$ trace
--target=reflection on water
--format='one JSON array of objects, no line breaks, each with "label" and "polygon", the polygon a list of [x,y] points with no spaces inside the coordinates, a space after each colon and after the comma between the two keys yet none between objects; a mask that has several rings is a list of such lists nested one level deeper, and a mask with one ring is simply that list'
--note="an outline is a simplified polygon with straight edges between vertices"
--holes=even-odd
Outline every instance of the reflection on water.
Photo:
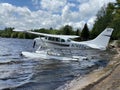
[{"label": "reflection on water", "polygon": [[[94,70],[104,66],[107,64],[107,61],[102,59],[103,58],[99,59],[87,60],[79,62],[71,61],[67,61],[49,60],[35,59],[25,58],[21,56],[20,55],[21,51],[33,51],[32,45],[33,41],[31,40],[15,39],[11,39],[1,38],[0,43],[0,89],[8,89],[12,88],[14,90],[53,90],[62,85],[66,82],[70,80],[71,80],[79,75],[84,75]],[[92,53],[91,51],[88,53]],[[97,55],[99,54],[98,52]]]}]

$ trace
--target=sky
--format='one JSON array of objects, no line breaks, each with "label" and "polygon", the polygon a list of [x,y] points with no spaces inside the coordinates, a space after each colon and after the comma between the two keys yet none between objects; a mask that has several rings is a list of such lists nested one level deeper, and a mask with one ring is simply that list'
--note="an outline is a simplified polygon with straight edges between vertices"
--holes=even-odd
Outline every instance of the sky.
[{"label": "sky", "polygon": [[20,29],[29,29],[50,28],[58,29],[66,25],[70,25],[71,26],[75,29],[82,29],[85,23],[87,23],[88,27],[91,29],[93,26],[96,19],[96,15],[98,11],[103,5],[107,5],[110,2],[115,2],[115,0],[0,0],[0,29],[7,27],[12,27]]}]

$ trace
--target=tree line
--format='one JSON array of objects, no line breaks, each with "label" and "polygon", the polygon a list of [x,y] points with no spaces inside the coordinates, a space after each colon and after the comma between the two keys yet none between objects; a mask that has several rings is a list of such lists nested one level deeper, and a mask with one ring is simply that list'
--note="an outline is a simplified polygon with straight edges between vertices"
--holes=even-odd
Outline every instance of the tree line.
[{"label": "tree line", "polygon": [[[79,38],[75,40],[83,40],[81,39],[85,40],[88,38],[88,34],[86,39],[86,37],[86,35],[81,35],[83,34],[81,33],[86,34],[86,31],[89,33],[88,27],[86,23],[83,29],[84,29],[84,28],[88,30],[81,30],[83,31],[82,33],[80,29],[74,30],[73,30],[72,26],[68,25],[66,25],[63,27],[59,29],[52,29],[54,28],[46,29],[45,28],[30,30],[36,32],[51,34],[60,35],[75,35],[83,37],[85,37],[85,38]],[[13,38],[21,38],[28,39],[32,39],[36,37],[38,37],[38,35],[35,35],[23,32],[16,32],[15,33],[14,28],[9,27],[7,28],[3,29],[5,30],[0,30],[0,37]]]}]

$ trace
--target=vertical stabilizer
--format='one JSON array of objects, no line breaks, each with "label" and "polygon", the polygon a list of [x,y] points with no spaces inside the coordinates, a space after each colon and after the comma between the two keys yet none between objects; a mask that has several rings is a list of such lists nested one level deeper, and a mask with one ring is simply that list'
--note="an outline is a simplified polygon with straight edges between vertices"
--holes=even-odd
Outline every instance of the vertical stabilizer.
[{"label": "vertical stabilizer", "polygon": [[112,32],[113,32],[113,28],[106,28],[105,30],[94,39],[89,42],[93,42],[91,43],[94,44],[101,48],[106,49],[107,46],[109,42]]}]

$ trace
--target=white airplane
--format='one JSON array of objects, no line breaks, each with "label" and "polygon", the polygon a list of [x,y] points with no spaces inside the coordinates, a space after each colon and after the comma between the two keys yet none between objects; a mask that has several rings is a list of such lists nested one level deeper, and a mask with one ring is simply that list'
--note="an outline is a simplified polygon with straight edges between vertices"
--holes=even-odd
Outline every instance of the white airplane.
[{"label": "white airplane", "polygon": [[[111,33],[112,35],[113,29],[111,28],[106,28],[103,32],[94,39],[92,40],[79,42],[71,40],[74,38],[78,38],[79,36],[62,35],[57,35],[47,34],[35,32],[29,31],[25,31],[24,29],[24,33],[25,32],[38,35],[43,36],[45,37],[43,37],[35,38],[34,40],[38,43],[40,43],[40,45],[37,51],[35,52],[22,52],[23,55],[27,57],[36,58],[41,58],[41,57],[45,59],[49,59],[53,58],[51,59],[67,60],[72,59],[70,60],[74,60],[78,59],[77,60],[81,58],[85,58],[86,57],[75,56],[67,57],[63,55],[63,51],[61,55],[61,52],[59,52],[60,49],[78,50],[79,48],[79,50],[83,49],[81,50],[95,49],[102,50],[106,50],[108,44],[110,39]],[[23,30],[16,29],[13,31],[22,31],[23,33]],[[47,46],[47,49],[41,50],[42,47],[46,48]],[[59,49],[57,53],[54,49]]]}]

